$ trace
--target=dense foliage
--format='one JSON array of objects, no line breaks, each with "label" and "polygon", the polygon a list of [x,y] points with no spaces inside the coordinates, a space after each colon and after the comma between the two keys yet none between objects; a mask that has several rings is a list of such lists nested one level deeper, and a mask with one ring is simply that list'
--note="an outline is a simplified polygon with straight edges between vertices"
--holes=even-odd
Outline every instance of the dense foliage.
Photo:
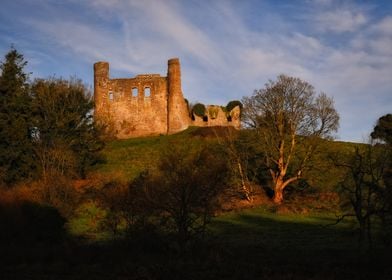
[{"label": "dense foliage", "polygon": [[40,79],[35,81],[32,86],[32,111],[34,115],[35,139],[34,143],[37,156],[40,160],[41,164],[40,169],[45,175],[49,168],[58,172],[63,175],[78,175],[84,178],[86,167],[94,163],[97,159],[97,152],[101,150],[103,146],[103,142],[99,139],[99,129],[94,122],[92,117],[93,101],[90,94],[80,80],[72,79],[68,81],[60,79],[52,79],[44,80]]},{"label": "dense foliage", "polygon": [[240,101],[236,100],[235,100],[228,102],[228,103],[225,108],[227,112],[229,112],[235,108],[237,105],[238,107],[239,105],[241,112],[243,108],[243,104]]},{"label": "dense foliage", "polygon": [[192,112],[196,115],[200,117],[202,117],[206,115],[206,108],[204,104],[198,103],[194,105],[192,109]]},{"label": "dense foliage", "polygon": [[379,139],[383,141],[384,141],[390,145],[392,145],[392,114],[386,114],[378,119],[376,126],[375,126],[373,131],[370,136],[374,139]]},{"label": "dense foliage", "polygon": [[61,175],[75,177],[79,176],[84,177],[87,167],[96,162],[98,158],[98,151],[102,149],[103,143],[100,139],[100,131],[92,119],[93,102],[90,94],[80,80],[74,79],[69,80],[55,79],[39,79],[30,84],[24,69],[27,63],[22,54],[13,48],[5,55],[5,61],[1,63],[0,90],[0,184],[9,186],[28,178],[42,178],[46,180],[50,176],[54,177]]},{"label": "dense foliage", "polygon": [[6,184],[8,185],[27,178],[31,176],[34,171],[34,159],[32,150],[31,133],[32,126],[31,117],[31,98],[29,94],[29,90],[28,77],[24,69],[27,63],[24,59],[23,55],[13,48],[6,54],[4,61],[0,65],[1,72],[0,77],[0,184]]}]

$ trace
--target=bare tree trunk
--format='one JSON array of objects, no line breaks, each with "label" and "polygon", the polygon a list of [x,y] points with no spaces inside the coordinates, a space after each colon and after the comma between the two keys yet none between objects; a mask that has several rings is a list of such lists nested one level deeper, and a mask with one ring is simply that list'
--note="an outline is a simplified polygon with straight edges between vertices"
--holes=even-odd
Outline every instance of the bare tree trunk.
[{"label": "bare tree trunk", "polygon": [[249,187],[247,186],[248,180],[247,180],[243,171],[242,165],[240,160],[238,158],[237,160],[237,164],[241,180],[241,182],[242,190],[247,200],[250,202],[253,200],[251,196],[251,191]]}]

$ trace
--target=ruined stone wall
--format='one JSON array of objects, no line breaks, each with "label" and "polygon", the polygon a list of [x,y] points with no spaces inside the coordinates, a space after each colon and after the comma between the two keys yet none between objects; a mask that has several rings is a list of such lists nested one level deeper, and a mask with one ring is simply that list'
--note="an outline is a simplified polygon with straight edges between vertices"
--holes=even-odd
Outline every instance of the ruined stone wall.
[{"label": "ruined stone wall", "polygon": [[229,112],[224,111],[221,106],[213,105],[206,105],[206,114],[203,118],[194,114],[192,119],[191,125],[194,126],[204,127],[211,126],[232,126],[237,129],[240,129],[240,108],[238,105]]},{"label": "ruined stone wall", "polygon": [[95,110],[94,116],[97,121],[104,123],[115,136],[123,139],[127,138],[144,136],[175,133],[187,129],[190,125],[199,126],[233,126],[236,128],[240,128],[239,111],[239,107],[234,109],[228,113],[223,111],[220,106],[207,106],[207,110],[211,111],[208,120],[195,116],[191,119],[187,104],[184,98],[181,87],[181,72],[180,63],[178,58],[168,60],[168,68],[167,77],[162,77],[158,74],[148,74],[138,75],[132,78],[116,79],[110,79],[109,72],[109,64],[106,62],[98,62],[94,64],[94,88]]},{"label": "ruined stone wall", "polygon": [[133,78],[125,79],[103,79],[101,73],[106,73],[106,71],[102,71],[103,66],[108,68],[108,64],[100,63],[96,68],[95,97],[95,114],[96,118],[106,123],[118,138],[126,138],[153,135],[167,134],[167,79],[157,74],[147,75],[139,75]]},{"label": "ruined stone wall", "polygon": [[167,134],[167,87],[166,78],[153,75],[140,75],[130,79],[114,79],[109,81],[109,97],[108,108],[114,118],[115,130],[118,138],[125,138],[152,135],[163,134]]}]

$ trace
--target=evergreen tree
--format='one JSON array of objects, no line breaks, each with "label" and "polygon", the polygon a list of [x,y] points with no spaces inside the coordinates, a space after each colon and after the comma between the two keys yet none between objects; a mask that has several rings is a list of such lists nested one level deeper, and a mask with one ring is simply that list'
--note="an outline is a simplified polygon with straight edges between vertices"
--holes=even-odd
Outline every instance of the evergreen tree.
[{"label": "evergreen tree", "polygon": [[9,185],[28,177],[32,174],[34,163],[31,138],[31,116],[30,111],[31,101],[29,93],[28,75],[23,71],[27,63],[22,54],[12,47],[10,51],[5,56],[5,60],[0,65],[1,72],[0,77],[0,185]]}]

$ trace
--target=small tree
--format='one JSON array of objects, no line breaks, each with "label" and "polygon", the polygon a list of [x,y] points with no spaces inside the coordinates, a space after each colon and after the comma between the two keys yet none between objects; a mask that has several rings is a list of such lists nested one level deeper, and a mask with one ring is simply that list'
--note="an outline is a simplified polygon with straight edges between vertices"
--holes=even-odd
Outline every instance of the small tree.
[{"label": "small tree", "polygon": [[[246,125],[255,129],[265,152],[265,160],[273,182],[274,192],[274,202],[280,204],[283,200],[283,191],[290,184],[301,178],[302,174],[306,169],[310,158],[315,151],[320,138],[328,138],[338,129],[339,117],[333,105],[333,100],[329,98],[323,93],[317,96],[312,85],[297,78],[280,75],[276,81],[270,81],[266,84],[264,89],[256,90],[252,96],[243,98],[244,109],[243,120]],[[294,159],[297,160],[294,166]]]},{"label": "small tree", "polygon": [[154,207],[167,222],[168,227],[175,231],[179,245],[183,248],[188,241],[196,235],[204,235],[206,230],[206,226],[219,205],[219,198],[227,187],[226,181],[228,170],[226,161],[220,158],[215,156],[211,148],[199,146],[194,146],[184,143],[172,143],[161,156],[158,173],[150,177],[146,188],[147,196]]},{"label": "small tree", "polygon": [[216,131],[216,135],[219,142],[223,147],[226,153],[226,157],[230,171],[232,177],[235,185],[239,186],[240,192],[244,198],[250,202],[253,200],[252,195],[253,190],[252,189],[251,183],[248,177],[248,161],[249,155],[253,150],[249,151],[251,147],[245,142],[242,136],[241,138],[240,132],[231,127],[227,127],[227,128],[223,130],[223,134],[221,137]]},{"label": "small tree", "polygon": [[0,183],[11,184],[28,177],[32,175],[34,163],[31,140],[31,101],[29,93],[28,75],[23,71],[27,63],[22,55],[16,49],[12,48],[5,56],[5,60],[0,65],[1,72],[0,75]]},{"label": "small tree", "polygon": [[387,190],[384,179],[384,173],[388,163],[388,159],[389,155],[382,146],[365,145],[357,147],[351,158],[345,161],[335,159],[335,163],[339,168],[343,168],[347,170],[346,176],[340,185],[341,204],[343,212],[339,220],[343,219],[347,216],[352,216],[356,218],[359,226],[359,239],[361,246],[366,238],[370,247],[372,242],[373,225],[376,218],[382,217],[386,206],[385,195]]},{"label": "small tree", "polygon": [[392,114],[386,114],[378,119],[377,123],[371,135],[372,139],[384,141],[385,144],[381,145],[385,151],[384,155],[389,155],[389,157],[383,173],[383,178],[385,187],[380,194],[380,198],[381,198],[383,202],[383,206],[379,214],[383,224],[383,229],[388,240],[390,241],[392,238]]}]

